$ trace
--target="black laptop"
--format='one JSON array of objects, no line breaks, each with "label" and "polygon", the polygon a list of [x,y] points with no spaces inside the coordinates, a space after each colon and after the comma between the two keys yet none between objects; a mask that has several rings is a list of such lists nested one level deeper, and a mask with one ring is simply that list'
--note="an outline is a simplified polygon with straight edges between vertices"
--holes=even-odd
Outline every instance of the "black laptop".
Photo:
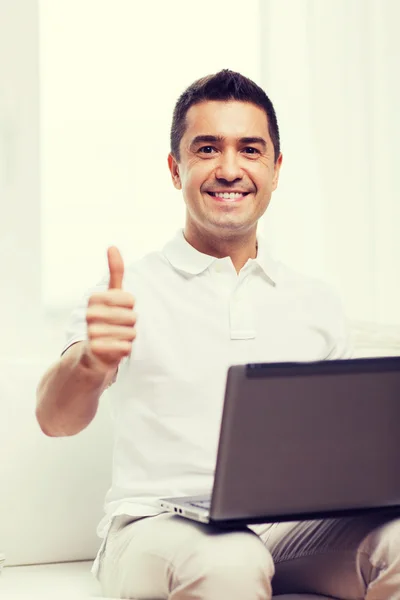
[{"label": "black laptop", "polygon": [[380,510],[400,512],[400,356],[300,363],[261,363],[231,366],[228,370],[223,414],[212,494],[198,497],[164,498],[160,502],[163,509],[193,520],[225,526],[244,524],[342,516]]}]

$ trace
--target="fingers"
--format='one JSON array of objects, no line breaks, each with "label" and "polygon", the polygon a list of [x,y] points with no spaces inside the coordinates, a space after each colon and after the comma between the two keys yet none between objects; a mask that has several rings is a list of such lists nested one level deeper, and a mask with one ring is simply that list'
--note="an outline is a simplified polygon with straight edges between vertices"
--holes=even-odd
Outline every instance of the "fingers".
[{"label": "fingers", "polygon": [[122,257],[119,251],[115,246],[110,246],[107,251],[108,262],[109,272],[110,277],[109,280],[109,290],[114,289],[122,290],[122,285],[124,273],[124,265]]},{"label": "fingers", "polygon": [[109,324],[110,326],[114,325],[125,326],[133,326],[136,324],[137,316],[133,310],[121,307],[98,304],[92,304],[87,308],[86,319],[88,325],[96,322]]},{"label": "fingers", "polygon": [[134,327],[112,326],[107,324],[96,323],[88,325],[88,336],[91,341],[107,338],[107,342],[111,340],[132,342],[136,336],[136,330]]}]

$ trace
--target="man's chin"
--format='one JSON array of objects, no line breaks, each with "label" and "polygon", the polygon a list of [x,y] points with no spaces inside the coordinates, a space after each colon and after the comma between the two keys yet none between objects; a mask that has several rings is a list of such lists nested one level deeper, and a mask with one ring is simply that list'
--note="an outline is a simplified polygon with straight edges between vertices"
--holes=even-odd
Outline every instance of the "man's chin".
[{"label": "man's chin", "polygon": [[219,219],[215,220],[209,220],[209,225],[208,229],[213,231],[214,234],[220,232],[225,232],[229,231],[234,232],[239,232],[250,229],[254,224],[253,219],[251,222],[247,219]]}]

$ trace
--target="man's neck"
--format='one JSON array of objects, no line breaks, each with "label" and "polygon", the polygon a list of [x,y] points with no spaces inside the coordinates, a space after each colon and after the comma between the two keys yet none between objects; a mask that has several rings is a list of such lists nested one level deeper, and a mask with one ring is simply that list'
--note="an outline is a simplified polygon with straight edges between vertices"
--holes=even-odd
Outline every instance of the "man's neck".
[{"label": "man's neck", "polygon": [[230,257],[238,274],[248,260],[256,258],[258,251],[258,246],[255,232],[251,237],[245,238],[237,238],[233,240],[215,239],[210,239],[200,235],[193,235],[185,230],[184,233],[185,239],[197,250],[202,253],[219,258]]}]

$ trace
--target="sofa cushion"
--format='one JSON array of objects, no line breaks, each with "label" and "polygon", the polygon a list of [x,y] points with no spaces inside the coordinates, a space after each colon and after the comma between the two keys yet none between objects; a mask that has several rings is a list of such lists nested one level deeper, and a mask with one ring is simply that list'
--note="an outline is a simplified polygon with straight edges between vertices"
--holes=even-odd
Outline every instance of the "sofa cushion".
[{"label": "sofa cushion", "polygon": [[[90,572],[92,561],[61,563],[13,567],[5,567],[0,577],[0,596],[9,600],[53,600],[57,597],[57,600],[83,600],[105,598],[101,596],[99,584]],[[274,595],[275,600],[332,600],[325,597],[305,594]]]},{"label": "sofa cushion", "polygon": [[95,598],[100,598],[100,586],[90,572],[92,561],[61,563],[24,566],[5,566],[0,577],[0,597],[9,600],[55,600],[73,600]]}]

